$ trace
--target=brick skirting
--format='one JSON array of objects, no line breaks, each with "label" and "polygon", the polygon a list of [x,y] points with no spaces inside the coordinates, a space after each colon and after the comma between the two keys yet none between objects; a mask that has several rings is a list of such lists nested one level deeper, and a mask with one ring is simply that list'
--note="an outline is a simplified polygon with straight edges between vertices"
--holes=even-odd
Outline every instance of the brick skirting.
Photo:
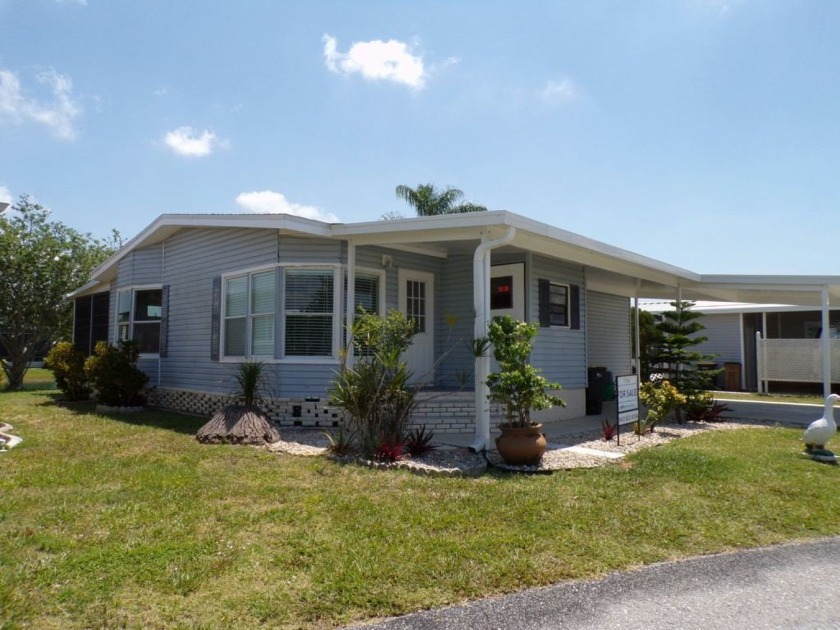
[{"label": "brick skirting", "polygon": [[[417,406],[412,416],[412,426],[424,425],[438,433],[472,433],[475,429],[474,392],[424,392],[417,393]],[[326,428],[337,427],[345,415],[337,408],[329,404],[329,398],[310,397],[298,399],[270,399],[262,405],[266,412],[280,427],[293,427]],[[149,406],[202,416],[211,417],[229,401],[229,397],[213,393],[163,388],[153,388],[146,393]],[[491,410],[493,424],[501,418],[500,410],[494,406]]]}]

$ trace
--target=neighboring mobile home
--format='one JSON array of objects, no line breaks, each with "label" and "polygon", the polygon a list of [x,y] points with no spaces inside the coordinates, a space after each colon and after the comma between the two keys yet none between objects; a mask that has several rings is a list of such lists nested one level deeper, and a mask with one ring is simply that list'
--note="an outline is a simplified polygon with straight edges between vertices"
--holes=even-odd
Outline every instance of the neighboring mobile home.
[{"label": "neighboring mobile home", "polygon": [[[821,311],[815,308],[777,304],[762,304],[697,301],[692,309],[705,315],[700,321],[706,328],[701,334],[709,339],[697,347],[699,351],[713,355],[720,368],[726,363],[740,365],[740,390],[757,391],[761,381],[770,382],[774,390],[802,388],[806,383],[813,388],[822,382],[820,351],[823,324]],[[832,383],[840,383],[840,309],[829,309],[829,327],[832,350]],[[641,308],[656,315],[674,309],[669,301],[641,302]],[[762,348],[764,352],[763,365],[759,365]]]},{"label": "neighboring mobile home", "polygon": [[708,298],[750,300],[754,295],[807,296],[818,303],[823,290],[840,299],[840,278],[773,278],[726,276],[706,277],[510,213],[497,211],[347,224],[329,224],[287,215],[163,215],[90,274],[90,282],[70,295],[76,302],[75,339],[78,346],[89,350],[95,339],[136,339],[142,351],[140,367],[150,375],[152,405],[211,414],[229,392],[237,363],[254,358],[269,365],[270,388],[275,397],[269,409],[282,424],[330,425],[338,415],[329,408],[327,392],[345,344],[345,325],[352,323],[356,305],[380,313],[397,308],[415,320],[418,333],[406,357],[419,385],[425,386],[415,421],[429,423],[436,431],[475,432],[477,449],[489,440],[489,411],[485,382],[490,359],[473,357],[466,342],[485,333],[489,317],[506,313],[540,325],[532,360],[549,380],[562,383],[567,408],[545,413],[545,419],[584,416],[588,367],[605,367],[615,375],[632,372],[630,298]]}]

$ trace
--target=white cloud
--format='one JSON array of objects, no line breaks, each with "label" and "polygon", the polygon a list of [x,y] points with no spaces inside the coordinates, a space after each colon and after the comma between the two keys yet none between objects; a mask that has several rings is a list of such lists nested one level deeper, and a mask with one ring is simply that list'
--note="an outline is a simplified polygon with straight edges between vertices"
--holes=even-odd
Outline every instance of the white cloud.
[{"label": "white cloud", "polygon": [[286,214],[332,223],[340,222],[338,217],[334,214],[313,206],[302,205],[288,201],[282,193],[267,190],[256,192],[247,192],[239,194],[236,198],[236,203],[247,212],[256,213]]},{"label": "white cloud", "polygon": [[564,78],[558,81],[549,80],[543,88],[537,92],[544,101],[554,103],[567,103],[572,101],[578,96],[578,90],[573,82],[569,78]]},{"label": "white cloud", "polygon": [[74,139],[76,135],[74,124],[75,120],[82,112],[81,107],[72,98],[72,81],[69,76],[58,73],[53,69],[39,73],[36,77],[37,82],[48,87],[52,91],[53,102],[45,104],[27,96],[23,92],[19,79],[16,74],[8,70],[0,70],[0,116],[17,123],[31,121],[46,125],[60,138],[70,140]]},{"label": "white cloud", "polygon": [[423,89],[427,75],[422,57],[412,54],[410,47],[405,43],[396,40],[382,41],[354,42],[346,53],[342,53],[337,50],[337,39],[325,34],[323,37],[325,62],[328,69],[334,72],[348,74],[358,73],[367,80],[376,81],[390,81],[405,85],[415,90]]},{"label": "white cloud", "polygon": [[0,203],[12,203],[12,198],[10,190],[4,186],[0,186]]},{"label": "white cloud", "polygon": [[225,148],[230,144],[225,140],[219,139],[214,132],[206,129],[200,132],[188,126],[182,126],[165,134],[164,139],[165,144],[174,152],[179,155],[191,157],[201,157],[209,155],[218,147]]}]

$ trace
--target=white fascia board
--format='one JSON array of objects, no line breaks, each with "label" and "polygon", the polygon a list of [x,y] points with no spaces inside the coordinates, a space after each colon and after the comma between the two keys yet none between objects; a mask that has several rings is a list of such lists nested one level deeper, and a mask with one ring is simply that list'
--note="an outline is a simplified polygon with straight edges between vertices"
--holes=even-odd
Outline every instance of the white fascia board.
[{"label": "white fascia board", "polygon": [[109,290],[110,284],[93,280],[73,291],[65,296],[65,299],[70,300],[80,297],[82,297]]},{"label": "white fascia board", "polygon": [[[477,239],[481,237],[480,230],[517,228],[517,236],[511,244],[515,246],[520,238],[527,239],[528,235],[570,246],[587,255],[590,265],[598,267],[598,258],[602,260],[605,268],[611,270],[626,268],[627,275],[632,275],[639,269],[660,274],[670,279],[700,280],[699,274],[625,250],[507,211],[481,212],[400,219],[348,224],[337,224],[332,226],[332,234],[341,238],[351,238],[359,244],[381,243],[388,240],[394,243],[431,242]],[[544,254],[551,255],[550,246],[546,246]]]}]

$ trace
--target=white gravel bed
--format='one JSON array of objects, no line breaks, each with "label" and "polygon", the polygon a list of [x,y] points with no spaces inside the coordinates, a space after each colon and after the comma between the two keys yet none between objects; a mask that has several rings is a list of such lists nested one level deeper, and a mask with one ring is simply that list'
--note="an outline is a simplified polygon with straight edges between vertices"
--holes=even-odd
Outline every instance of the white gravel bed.
[{"label": "white gravel bed", "polygon": [[[771,423],[749,423],[734,421],[716,423],[665,424],[657,426],[654,432],[641,437],[635,435],[629,425],[620,435],[620,445],[615,438],[606,442],[598,430],[566,435],[550,439],[547,450],[539,466],[533,467],[511,467],[506,465],[494,450],[485,455],[472,453],[468,449],[447,447],[436,449],[421,457],[409,458],[393,463],[366,461],[353,457],[335,458],[339,461],[355,461],[371,468],[386,469],[408,469],[416,474],[444,476],[473,476],[481,473],[489,462],[492,466],[508,470],[539,473],[601,466],[617,460],[606,453],[624,455],[710,430],[725,430],[759,426],[769,427]],[[271,452],[282,453],[299,456],[317,456],[326,454],[330,443],[324,430],[298,429],[281,429],[281,440],[267,446]],[[567,447],[577,447],[589,450],[585,452]],[[594,452],[604,452],[604,457]]]}]

